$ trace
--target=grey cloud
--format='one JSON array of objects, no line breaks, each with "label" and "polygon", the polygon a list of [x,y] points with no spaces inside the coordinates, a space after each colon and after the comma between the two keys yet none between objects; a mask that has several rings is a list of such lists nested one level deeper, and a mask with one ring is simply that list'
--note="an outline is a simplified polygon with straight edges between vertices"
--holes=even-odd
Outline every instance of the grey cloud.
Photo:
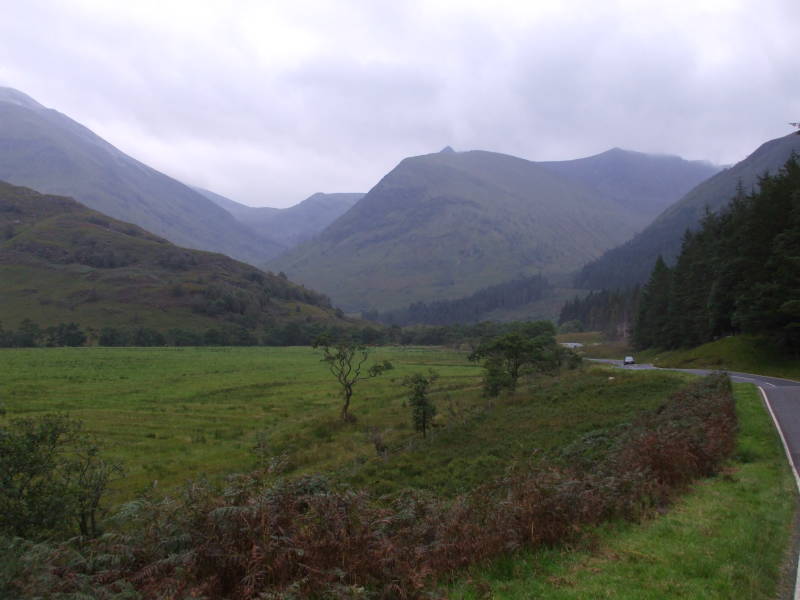
[{"label": "grey cloud", "polygon": [[755,4],[728,2],[693,4],[649,2],[615,4],[581,2],[559,5],[499,1],[495,4],[439,1],[382,3],[369,1],[273,3],[235,2],[225,9],[166,0],[120,7],[90,0],[66,3],[34,1],[10,5],[0,27],[0,80],[83,122],[127,153],[176,177],[251,204],[289,205],[316,191],[365,191],[406,155],[435,151],[449,143],[457,149],[483,148],[540,160],[571,158],[619,146],[642,151],[672,153],[724,163],[737,161],[763,141],[789,132],[785,122],[800,119],[800,80],[795,28],[800,12],[795,2],[778,0]]}]

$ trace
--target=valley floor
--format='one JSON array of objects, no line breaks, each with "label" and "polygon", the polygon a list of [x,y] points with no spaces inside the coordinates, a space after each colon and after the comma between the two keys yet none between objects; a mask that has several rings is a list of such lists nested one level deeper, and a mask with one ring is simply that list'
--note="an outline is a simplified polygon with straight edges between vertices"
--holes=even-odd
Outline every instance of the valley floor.
[{"label": "valley floor", "polygon": [[[555,377],[539,375],[525,379],[517,392],[490,401],[480,395],[481,369],[467,360],[467,353],[439,348],[385,347],[371,349],[372,360],[391,360],[394,370],[357,384],[352,409],[358,421],[344,424],[339,418],[340,397],[335,382],[317,351],[307,348],[62,348],[2,350],[4,420],[59,411],[80,419],[103,442],[105,454],[124,463],[128,477],[116,483],[111,500],[119,503],[155,486],[160,491],[177,490],[189,478],[221,480],[225,474],[281,463],[275,477],[325,472],[337,484],[365,488],[375,494],[395,494],[408,487],[445,497],[455,497],[520,465],[541,460],[568,465],[580,447],[582,461],[612,445],[616,434],[638,415],[655,409],[692,377],[666,372],[609,371],[601,366],[590,366]],[[605,524],[575,546],[504,557],[486,568],[474,568],[466,580],[452,588],[452,598],[667,598],[773,598],[797,498],[778,440],[751,386],[736,385],[741,430],[736,455],[722,475],[695,485],[693,491],[665,514],[640,525],[617,523]],[[439,410],[432,433],[425,440],[413,430],[403,377],[433,368],[440,374],[431,395]],[[376,434],[389,453],[377,453]]]}]

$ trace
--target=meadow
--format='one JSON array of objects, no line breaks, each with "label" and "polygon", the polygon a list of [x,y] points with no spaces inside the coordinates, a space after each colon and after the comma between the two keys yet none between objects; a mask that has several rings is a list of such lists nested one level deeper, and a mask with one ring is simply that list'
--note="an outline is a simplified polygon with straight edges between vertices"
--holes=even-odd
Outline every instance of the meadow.
[{"label": "meadow", "polygon": [[[116,497],[126,497],[154,484],[167,489],[189,478],[253,469],[257,461],[253,449],[259,439],[277,453],[291,452],[295,471],[312,466],[319,470],[353,459],[372,447],[366,437],[344,430],[338,419],[339,396],[336,384],[317,352],[308,347],[284,348],[90,348],[6,349],[0,352],[3,382],[0,397],[10,418],[58,411],[83,421],[87,429],[98,437],[104,446],[104,455],[122,462],[127,472],[125,480],[116,484]],[[383,349],[374,352],[375,359],[390,359],[396,367],[384,377],[358,383],[352,408],[361,423],[410,431],[407,414],[401,407],[403,390],[395,380],[418,369],[437,368],[442,386],[465,390],[467,396],[478,384],[480,370],[460,353],[422,349]]]},{"label": "meadow", "polygon": [[[0,351],[2,378],[1,398],[9,419],[49,412],[65,413],[80,420],[102,442],[104,455],[123,463],[127,476],[113,485],[111,499],[125,500],[150,487],[170,491],[192,477],[218,478],[232,472],[249,471],[279,456],[288,474],[328,472],[351,483],[389,492],[409,485],[449,494],[459,493],[488,476],[500,474],[510,461],[523,460],[535,454],[558,452],[574,438],[628,421],[633,414],[654,407],[685,379],[671,374],[616,374],[612,381],[603,369],[588,369],[559,378],[539,376],[525,380],[518,393],[489,402],[480,395],[481,368],[467,360],[467,353],[439,348],[382,347],[373,349],[371,359],[391,361],[395,368],[382,376],[358,383],[351,408],[358,422],[347,425],[339,420],[340,391],[318,352],[308,347],[278,348],[87,348],[8,349]],[[412,429],[402,377],[434,368],[440,375],[431,394],[438,407],[435,432],[424,441]],[[390,450],[389,457],[378,457],[373,440],[376,433]]]},{"label": "meadow", "polygon": [[[638,416],[656,409],[693,377],[676,373],[625,371],[590,364],[557,376],[538,374],[524,378],[516,392],[488,400],[481,395],[482,368],[468,361],[466,352],[438,348],[384,347],[370,349],[373,361],[391,360],[395,369],[357,385],[351,408],[358,421],[346,424],[339,419],[340,395],[319,351],[308,348],[255,348],[54,348],[1,350],[3,420],[54,412],[66,413],[81,420],[103,443],[105,455],[123,462],[128,475],[112,489],[111,503],[121,502],[155,487],[155,495],[176,491],[192,477],[220,481],[226,474],[249,471],[273,462],[283,466],[269,477],[323,473],[336,488],[366,488],[374,498],[387,493],[400,502],[405,489],[414,488],[442,509],[497,477],[517,477],[541,460],[544,469],[600,464]],[[579,597],[657,597],[675,591],[682,597],[730,597],[737,589],[760,590],[754,597],[770,597],[780,580],[779,566],[786,544],[796,496],[777,438],[751,386],[738,385],[737,394],[740,423],[739,449],[720,476],[696,484],[695,490],[663,514],[657,513],[640,525],[614,520],[581,537],[578,543],[520,551],[472,568],[450,588],[452,597],[474,598]],[[438,409],[434,427],[426,439],[412,429],[403,377],[433,368],[440,374],[431,394]],[[376,453],[376,434],[389,451]],[[752,547],[758,547],[758,561],[752,559]],[[647,588],[631,582],[652,581]]]}]

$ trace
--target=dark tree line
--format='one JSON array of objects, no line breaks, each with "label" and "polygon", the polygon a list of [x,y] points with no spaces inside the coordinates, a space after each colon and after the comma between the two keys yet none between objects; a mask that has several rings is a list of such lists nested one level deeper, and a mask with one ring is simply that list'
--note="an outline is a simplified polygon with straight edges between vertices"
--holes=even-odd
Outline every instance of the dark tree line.
[{"label": "dark tree line", "polygon": [[406,308],[382,313],[374,311],[364,313],[364,318],[392,325],[426,324],[431,325],[450,325],[476,323],[482,321],[492,310],[515,308],[545,298],[552,287],[546,278],[536,275],[484,288],[467,297],[452,300],[429,302],[416,302]]},{"label": "dark tree line", "polygon": [[30,319],[24,319],[16,329],[5,328],[0,322],[0,347],[84,346],[88,345],[153,347],[162,346],[294,346],[312,345],[318,338],[345,339],[368,346],[389,344],[414,345],[476,346],[484,340],[517,330],[521,323],[511,322],[507,323],[489,322],[443,326],[386,327],[372,326],[344,326],[302,321],[269,324],[257,329],[251,329],[227,323],[205,330],[192,330],[177,328],[161,330],[141,326],[125,327],[82,328],[79,324],[73,323],[44,328]]},{"label": "dark tree line", "polygon": [[627,339],[633,328],[638,310],[640,291],[639,286],[624,290],[605,290],[593,292],[581,298],[577,297],[565,304],[561,309],[558,322],[561,329],[566,332],[583,331],[602,331],[607,339]]},{"label": "dark tree line", "polygon": [[397,343],[401,342],[399,331],[366,327],[355,327],[347,328],[319,323],[295,321],[282,324],[272,324],[259,329],[251,329],[231,324],[222,324],[218,327],[204,330],[192,330],[177,328],[162,330],[146,327],[104,327],[100,329],[83,328],[75,322],[44,328],[30,319],[24,319],[16,329],[6,328],[0,323],[0,347],[54,347],[96,345],[109,347],[210,346],[291,346],[311,345],[320,336],[347,337],[364,344],[374,344]]},{"label": "dark tree line", "polygon": [[0,347],[31,347],[44,346],[48,347],[81,346],[87,341],[87,336],[77,323],[63,323],[45,328],[40,327],[37,323],[29,319],[24,319],[16,330],[6,330],[0,322]]},{"label": "dark tree line", "polygon": [[698,231],[686,233],[676,265],[670,268],[659,258],[642,293],[634,335],[634,345],[639,348],[655,347],[672,348],[695,346],[731,334],[744,333],[767,336],[786,351],[800,353],[800,166],[794,155],[775,176],[764,175],[759,182],[759,192],[746,195],[740,191],[723,212],[706,214]]}]

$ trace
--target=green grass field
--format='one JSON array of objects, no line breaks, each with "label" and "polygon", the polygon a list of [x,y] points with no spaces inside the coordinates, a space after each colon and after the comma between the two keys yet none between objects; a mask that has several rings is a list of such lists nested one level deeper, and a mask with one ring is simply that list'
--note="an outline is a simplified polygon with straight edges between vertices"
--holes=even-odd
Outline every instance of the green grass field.
[{"label": "green grass field", "polygon": [[[524,382],[516,395],[489,402],[480,395],[481,368],[468,361],[466,353],[432,348],[380,348],[373,351],[375,360],[390,359],[396,369],[357,385],[352,407],[358,423],[346,425],[339,420],[339,391],[318,352],[307,348],[64,348],[1,350],[2,396],[8,419],[45,412],[63,412],[81,420],[105,444],[104,454],[122,462],[128,475],[114,487],[113,500],[128,498],[158,481],[158,489],[172,489],[191,477],[215,477],[256,468],[259,459],[253,450],[258,440],[266,441],[266,454],[286,456],[289,475],[327,471],[342,480],[386,493],[409,485],[454,495],[489,477],[500,475],[508,464],[542,453],[554,453],[582,434],[614,426],[655,405],[682,382],[681,376],[654,373],[634,377],[619,373],[612,379],[600,368],[565,375],[562,380],[542,376]],[[425,441],[413,431],[401,381],[405,375],[434,368],[440,375],[432,394],[438,407],[437,428]],[[392,451],[388,458],[378,458],[368,432],[378,431]]]},{"label": "green grass field", "polygon": [[342,426],[338,420],[339,399],[335,382],[320,359],[320,354],[307,347],[287,348],[72,348],[0,350],[0,397],[8,412],[6,419],[44,412],[63,412],[81,420],[105,444],[104,454],[124,462],[128,477],[117,485],[117,497],[126,497],[158,480],[160,488],[173,486],[188,478],[204,475],[214,476],[253,468],[257,462],[252,449],[260,431],[275,453],[289,452],[296,472],[328,469],[374,450],[361,430],[368,426],[394,430],[396,438],[411,435],[407,411],[402,406],[403,389],[397,381],[408,373],[433,367],[440,373],[440,389],[458,389],[461,400],[468,403],[476,400],[480,369],[467,361],[464,354],[430,349],[378,349],[374,358],[391,360],[396,368],[384,376],[357,384],[352,410],[360,421],[354,426]]},{"label": "green grass field", "polygon": [[[111,501],[125,500],[158,481],[158,490],[176,489],[184,480],[205,475],[214,478],[255,467],[258,459],[252,450],[260,433],[273,455],[286,455],[289,475],[326,472],[335,480],[385,493],[411,486],[451,497],[530,459],[572,460],[572,442],[593,439],[600,453],[618,428],[643,411],[653,409],[690,377],[674,373],[613,371],[594,365],[556,377],[540,376],[523,381],[517,393],[488,401],[480,395],[481,369],[467,360],[466,353],[434,348],[376,348],[374,359],[393,361],[395,370],[358,384],[351,409],[358,418],[357,424],[340,423],[338,390],[316,350],[299,348],[95,348],[0,350],[0,399],[8,412],[4,419],[62,411],[82,420],[105,444],[105,454],[124,462],[128,477],[116,484]],[[751,386],[737,386],[738,409],[742,427],[737,454],[726,474],[701,483],[665,515],[640,525],[610,524],[597,531],[586,547],[553,549],[509,557],[473,571],[468,581],[453,588],[453,598],[687,598],[770,597],[779,579],[777,567],[786,546],[796,495],[776,434]],[[441,374],[432,396],[438,407],[437,428],[424,440],[412,430],[401,381],[404,375],[433,368]],[[367,431],[380,431],[392,452],[379,459]]]}]

